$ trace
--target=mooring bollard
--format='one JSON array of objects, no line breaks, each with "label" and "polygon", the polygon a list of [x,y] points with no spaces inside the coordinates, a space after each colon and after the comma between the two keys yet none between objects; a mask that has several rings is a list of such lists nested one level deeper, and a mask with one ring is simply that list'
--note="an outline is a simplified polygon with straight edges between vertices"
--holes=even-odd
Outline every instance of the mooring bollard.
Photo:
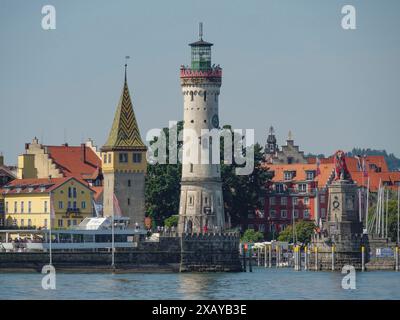
[{"label": "mooring bollard", "polygon": [[253,247],[249,246],[249,260],[248,258],[249,262],[249,272],[252,272],[252,248]]},{"label": "mooring bollard", "polygon": [[269,245],[269,252],[268,256],[269,262],[269,268],[272,268],[272,245]]},{"label": "mooring bollard", "polygon": [[315,271],[318,271],[319,270],[318,263],[318,247],[316,247],[314,248],[315,256]]},{"label": "mooring bollard", "polygon": [[361,248],[361,253],[362,267],[361,269],[363,273],[365,270],[365,248],[363,245]]},{"label": "mooring bollard", "polygon": [[398,271],[399,271],[399,248],[397,245],[395,251],[396,256],[395,261],[396,266],[395,270]]},{"label": "mooring bollard", "polygon": [[264,249],[264,267],[267,268],[267,247],[265,244]]},{"label": "mooring bollard", "polygon": [[276,246],[276,251],[275,249],[276,253],[276,268],[279,268],[279,257],[280,259],[279,254],[279,246]]},{"label": "mooring bollard", "polygon": [[244,243],[242,248],[243,256],[243,271],[246,272],[247,272],[246,257],[246,253],[245,246]]},{"label": "mooring bollard", "polygon": [[304,270],[307,271],[308,269],[308,248],[306,245],[304,251],[305,257]]},{"label": "mooring bollard", "polygon": [[336,246],[332,245],[332,271],[335,271],[335,247]]}]

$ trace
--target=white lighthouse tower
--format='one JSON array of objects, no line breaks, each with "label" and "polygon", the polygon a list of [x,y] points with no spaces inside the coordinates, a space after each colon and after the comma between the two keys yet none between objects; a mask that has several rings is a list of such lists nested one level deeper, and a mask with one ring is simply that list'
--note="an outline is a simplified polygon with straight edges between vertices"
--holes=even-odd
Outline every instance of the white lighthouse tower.
[{"label": "white lighthouse tower", "polygon": [[[211,159],[213,138],[202,136],[202,130],[219,129],[218,105],[222,76],[222,68],[211,64],[211,48],[213,44],[204,41],[202,35],[202,26],[200,22],[199,41],[190,44],[191,50],[191,67],[182,66],[180,70],[181,85],[184,102],[184,133],[183,152],[190,160],[183,160],[182,171],[179,220],[178,231],[185,233],[197,233],[211,231],[222,231],[225,224],[222,189],[219,159]],[[205,163],[201,153],[208,148],[209,150],[209,163]],[[192,139],[190,148],[187,148],[189,132],[196,135],[196,139]]]}]

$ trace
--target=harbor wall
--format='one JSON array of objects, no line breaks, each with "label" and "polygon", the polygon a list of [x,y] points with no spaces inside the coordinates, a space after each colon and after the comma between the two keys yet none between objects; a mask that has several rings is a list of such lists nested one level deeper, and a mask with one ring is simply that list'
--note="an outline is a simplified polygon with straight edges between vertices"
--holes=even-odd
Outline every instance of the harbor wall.
[{"label": "harbor wall", "polygon": [[[160,237],[159,241],[139,241],[137,247],[126,249],[118,249],[115,253],[115,267],[117,271],[138,272],[180,272],[235,271],[241,271],[239,256],[239,237],[231,235],[184,235],[180,237]],[[66,252],[52,251],[52,262],[56,270],[77,271],[83,271],[88,272],[92,271],[111,270],[112,255],[110,251],[70,251]],[[0,252],[0,271],[36,271],[40,272],[43,266],[49,264],[49,252]]]}]

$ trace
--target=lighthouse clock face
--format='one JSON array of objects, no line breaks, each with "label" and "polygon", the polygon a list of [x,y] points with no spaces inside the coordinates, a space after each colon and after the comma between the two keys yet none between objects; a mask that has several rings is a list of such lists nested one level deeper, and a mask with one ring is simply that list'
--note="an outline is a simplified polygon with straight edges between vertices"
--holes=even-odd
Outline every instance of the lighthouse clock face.
[{"label": "lighthouse clock face", "polygon": [[218,128],[219,126],[219,120],[218,115],[215,114],[212,118],[212,121],[211,121],[214,128]]}]

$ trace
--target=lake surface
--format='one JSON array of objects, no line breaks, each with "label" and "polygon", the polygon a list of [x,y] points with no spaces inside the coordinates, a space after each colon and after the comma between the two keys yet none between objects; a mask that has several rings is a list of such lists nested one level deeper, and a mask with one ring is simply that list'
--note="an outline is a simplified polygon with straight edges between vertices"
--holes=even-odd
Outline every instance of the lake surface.
[{"label": "lake surface", "polygon": [[223,273],[189,274],[170,273],[156,274],[145,273],[123,274],[95,273],[57,273],[56,280],[56,290],[43,290],[41,286],[42,274],[36,273],[0,273],[0,300],[9,299],[197,299],[322,299],[400,299],[400,272],[389,272],[383,271],[356,273],[356,290],[342,290],[341,283],[344,275],[340,273],[303,271],[299,272],[289,268],[275,269],[267,269],[259,267],[255,267],[252,273]]}]

